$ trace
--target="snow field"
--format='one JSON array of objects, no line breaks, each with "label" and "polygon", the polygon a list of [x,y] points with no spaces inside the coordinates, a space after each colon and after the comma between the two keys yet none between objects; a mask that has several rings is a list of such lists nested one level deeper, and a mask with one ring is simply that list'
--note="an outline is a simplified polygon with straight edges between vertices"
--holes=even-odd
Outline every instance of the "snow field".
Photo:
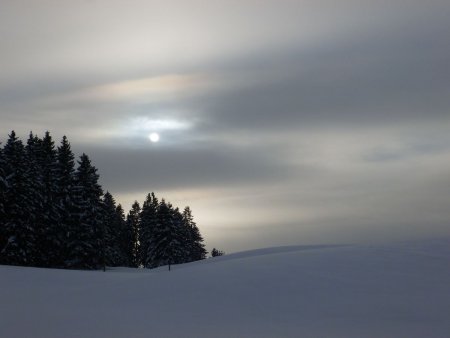
[{"label": "snow field", "polygon": [[260,249],[177,266],[170,272],[163,268],[153,270],[113,269],[104,273],[100,271],[72,271],[0,266],[0,337],[84,338],[113,337],[307,337],[449,337],[450,330],[450,241],[443,240],[371,246],[306,246]]}]

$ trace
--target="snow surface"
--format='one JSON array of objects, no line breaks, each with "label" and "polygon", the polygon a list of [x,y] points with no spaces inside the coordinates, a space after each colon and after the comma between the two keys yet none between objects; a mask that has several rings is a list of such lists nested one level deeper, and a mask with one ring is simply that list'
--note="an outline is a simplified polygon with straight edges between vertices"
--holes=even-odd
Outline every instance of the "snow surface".
[{"label": "snow surface", "polygon": [[450,337],[450,240],[390,244],[383,246],[303,246],[274,248],[255,250],[173,267],[170,273],[167,269],[145,270],[119,268],[106,271],[72,271],[0,266],[0,337],[10,338],[21,337],[69,338],[109,337],[300,337]]}]

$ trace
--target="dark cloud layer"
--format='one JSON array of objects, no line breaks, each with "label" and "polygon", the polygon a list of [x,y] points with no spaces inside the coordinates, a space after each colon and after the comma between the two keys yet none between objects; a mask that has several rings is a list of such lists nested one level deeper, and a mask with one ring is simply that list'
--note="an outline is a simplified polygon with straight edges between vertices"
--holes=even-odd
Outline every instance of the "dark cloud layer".
[{"label": "dark cloud layer", "polygon": [[[212,187],[219,188],[228,185],[256,185],[263,181],[267,182],[292,179],[294,169],[275,153],[255,148],[250,149],[232,148],[222,145],[214,145],[206,148],[201,146],[195,149],[172,148],[151,150],[147,149],[135,150],[131,149],[119,152],[113,148],[93,148],[85,147],[85,151],[90,154],[95,165],[99,168],[104,186],[113,191],[124,192],[142,191]],[[300,170],[295,168],[296,173]]]},{"label": "dark cloud layer", "polygon": [[[438,121],[450,119],[448,111],[450,100],[448,89],[450,74],[450,59],[443,56],[450,55],[450,45],[444,35],[435,35],[445,28],[421,27],[421,32],[417,27],[408,35],[385,32],[386,37],[361,36],[357,39],[331,49],[313,51],[309,54],[298,51],[283,60],[290,73],[282,78],[264,79],[249,88],[233,90],[224,95],[210,96],[196,105],[208,114],[215,113],[216,121],[219,127],[260,128],[296,128],[302,126],[338,124],[355,125],[398,123],[408,119],[420,121],[434,119]],[[259,76],[256,69],[254,76]]]}]

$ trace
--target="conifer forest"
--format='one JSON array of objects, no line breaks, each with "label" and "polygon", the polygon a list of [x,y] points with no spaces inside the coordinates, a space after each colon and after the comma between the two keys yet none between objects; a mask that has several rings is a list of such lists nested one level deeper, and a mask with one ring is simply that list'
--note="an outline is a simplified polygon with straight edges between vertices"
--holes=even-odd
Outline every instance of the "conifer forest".
[{"label": "conifer forest", "polygon": [[163,199],[159,199],[154,193],[149,193],[141,206],[136,200],[127,214],[120,204],[117,204],[111,193],[103,190],[99,183],[99,174],[87,154],[82,154],[77,161],[68,140],[65,136],[57,147],[48,131],[42,138],[30,133],[25,145],[12,130],[4,145],[0,145],[0,264],[41,267],[79,269],[98,269],[117,266],[153,268],[165,265],[178,264],[204,259],[207,253],[205,249],[202,236],[195,222],[190,208],[179,209]]}]

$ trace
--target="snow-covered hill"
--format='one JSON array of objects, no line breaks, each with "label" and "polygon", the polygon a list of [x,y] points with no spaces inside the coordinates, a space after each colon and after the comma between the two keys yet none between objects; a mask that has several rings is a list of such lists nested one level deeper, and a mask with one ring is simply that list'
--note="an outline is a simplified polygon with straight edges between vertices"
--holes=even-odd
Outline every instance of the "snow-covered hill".
[{"label": "snow-covered hill", "polygon": [[239,253],[175,267],[170,272],[165,269],[150,270],[112,269],[105,273],[98,271],[68,271],[0,266],[0,337],[84,338],[97,337],[287,337],[450,337],[450,241],[443,240],[375,246],[307,246],[272,248]]}]

